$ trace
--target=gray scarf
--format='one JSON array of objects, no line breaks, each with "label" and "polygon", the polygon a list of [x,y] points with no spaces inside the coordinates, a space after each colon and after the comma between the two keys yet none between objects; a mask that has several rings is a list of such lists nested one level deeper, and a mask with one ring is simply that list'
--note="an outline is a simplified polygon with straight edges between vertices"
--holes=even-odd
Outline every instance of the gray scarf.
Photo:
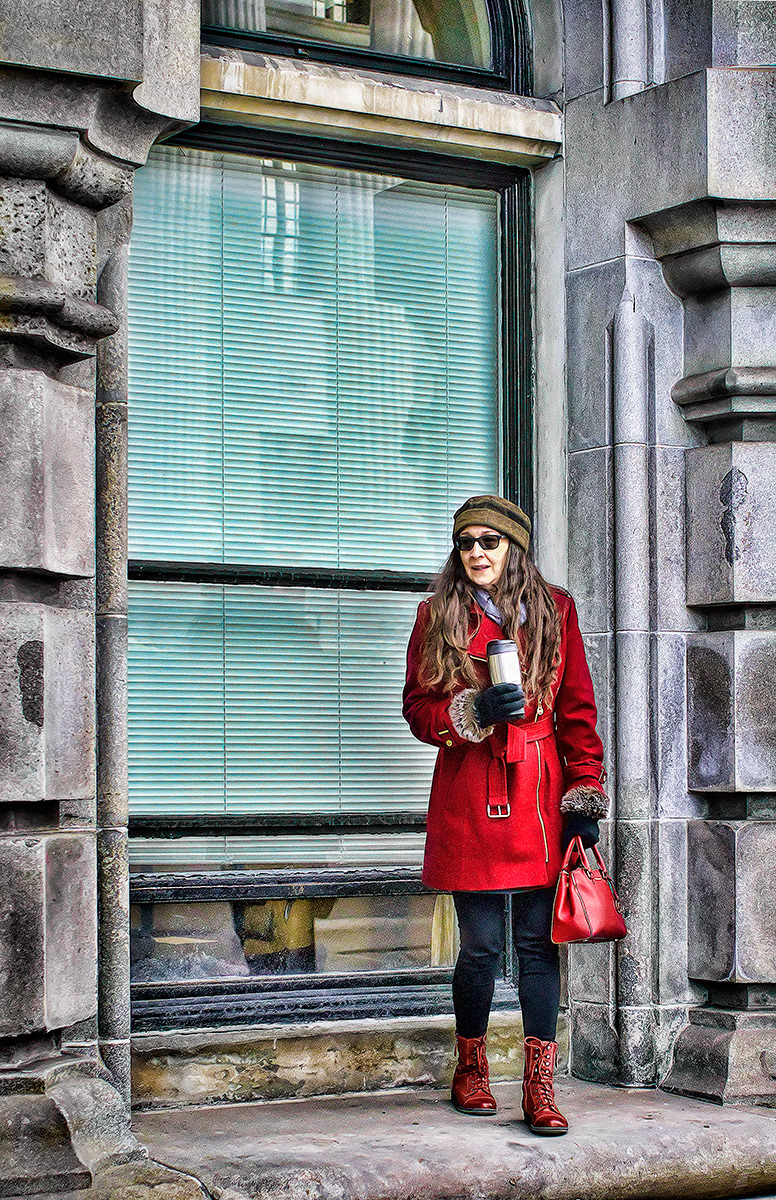
[{"label": "gray scarf", "polygon": [[[492,599],[489,593],[484,589],[478,587],[474,589],[475,597],[486,615],[498,625],[503,626],[503,615]],[[527,614],[524,604],[521,602],[520,606],[519,621],[521,625],[525,622]]]}]

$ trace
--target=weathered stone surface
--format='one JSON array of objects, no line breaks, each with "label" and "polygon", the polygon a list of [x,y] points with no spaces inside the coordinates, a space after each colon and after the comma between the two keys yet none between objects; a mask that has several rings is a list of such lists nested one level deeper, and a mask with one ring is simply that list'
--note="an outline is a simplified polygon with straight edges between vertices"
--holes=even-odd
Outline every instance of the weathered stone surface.
[{"label": "weathered stone surface", "polygon": [[609,1083],[616,1079],[619,1066],[619,1044],[617,1032],[613,1026],[614,1008],[608,1001],[604,1003],[572,1000],[570,1010],[570,1049],[571,1071],[576,1078],[592,1082]]},{"label": "weathered stone surface", "polygon": [[688,1003],[697,999],[694,989],[688,980],[687,962],[688,942],[687,826],[684,820],[663,820],[659,822],[656,833],[658,844],[658,858],[660,865],[657,902],[658,973],[658,998],[661,1005]]},{"label": "weathered stone surface", "polygon": [[43,648],[44,680],[43,731],[45,739],[45,795],[47,799],[65,799],[94,796],[95,789],[94,641],[93,615],[89,612],[48,608],[43,613]]},{"label": "weathered stone surface", "polygon": [[103,1079],[79,1075],[73,1075],[58,1080],[47,1088],[47,1094],[66,1118],[74,1150],[81,1161],[94,1173],[109,1165],[145,1159],[147,1155],[131,1132],[128,1113],[117,1091]]},{"label": "weathered stone surface", "polygon": [[176,1171],[152,1161],[145,1161],[112,1166],[96,1172],[92,1187],[72,1200],[211,1200],[210,1195],[199,1181],[185,1173]]},{"label": "weathered stone surface", "polygon": [[707,175],[707,195],[748,201],[772,200],[774,193],[773,163],[776,159],[776,130],[773,118],[776,107],[776,69],[772,62],[768,67],[759,69],[713,70],[707,72],[707,114],[706,118],[708,154]]},{"label": "weathered stone surface", "polygon": [[91,1183],[90,1173],[73,1151],[66,1122],[52,1100],[43,1096],[0,1097],[0,1196],[11,1197],[49,1192],[61,1197]]},{"label": "weathered stone surface", "polygon": [[[127,545],[127,409],[125,404],[98,404],[97,415],[97,436],[98,458],[97,473],[98,583],[98,611],[102,614],[125,614],[127,607],[127,586],[126,569]],[[101,349],[100,358],[102,367],[107,356]],[[107,371],[101,371],[100,380],[104,380]]]},{"label": "weathered stone surface", "polygon": [[576,1001],[589,1001],[595,1003],[600,1003],[613,994],[614,968],[612,943],[585,944],[569,946],[569,987],[571,998]]},{"label": "weathered stone surface", "polygon": [[[133,1042],[133,1100],[140,1107],[196,1104],[255,1099],[273,1099],[412,1086],[443,1085],[449,1081],[454,1067],[454,1022],[452,1017],[318,1022],[308,1027],[274,1026],[259,1030],[134,1035]],[[489,1028],[488,1053],[492,1077],[499,1079],[522,1078],[522,1023],[519,1013],[493,1011]],[[561,1065],[566,1061],[566,1024],[560,1020]]]},{"label": "weathered stone surface", "polygon": [[[572,100],[566,107],[565,139],[568,186],[567,244],[568,264],[571,269],[611,260],[624,252],[626,222],[647,213],[660,211],[705,194],[705,75],[700,72],[603,107],[596,92]],[[665,128],[671,128],[672,136],[666,140]],[[654,162],[660,161],[660,171],[654,170]],[[607,162],[607,171],[599,169],[602,162]]]},{"label": "weathered stone surface", "polygon": [[3,235],[0,253],[0,272],[9,280],[17,279],[39,280],[64,289],[74,297],[93,300],[96,280],[94,212],[51,191],[44,181],[7,178],[0,181],[0,219]]},{"label": "weathered stone surface", "polygon": [[[702,627],[702,616],[687,607],[686,566],[688,541],[685,516],[685,451],[678,447],[658,447],[650,449],[649,462],[650,501],[654,506],[654,524],[650,532],[650,564],[654,585],[652,603],[654,610],[654,625],[658,630],[690,632]],[[663,398],[662,407],[670,405],[676,419],[682,420],[675,405],[667,396]]]},{"label": "weathered stone surface", "polygon": [[576,600],[582,630],[586,633],[608,632],[612,625],[611,558],[610,554],[612,515],[610,479],[611,452],[608,448],[570,453],[568,463],[569,560],[569,587]]},{"label": "weathered stone surface", "polygon": [[137,1114],[136,1127],[156,1157],[200,1176],[212,1191],[235,1199],[285,1200],[296,1193],[326,1200],[427,1197],[432,1200],[450,1196],[556,1200],[635,1200],[647,1193],[656,1200],[708,1200],[768,1192],[776,1175],[776,1125],[770,1113],[721,1109],[653,1090],[609,1089],[562,1079],[556,1084],[560,1107],[568,1114],[572,1128],[565,1138],[550,1143],[531,1134],[522,1122],[519,1084],[496,1084],[501,1113],[495,1120],[475,1121],[455,1115],[445,1094],[429,1091],[213,1109]]},{"label": "weathered stone surface", "polygon": [[688,644],[688,700],[689,786],[701,791],[773,792],[776,788],[776,712],[769,700],[776,686],[776,632],[740,630],[691,635]]},{"label": "weathered stone surface", "polygon": [[657,816],[666,818],[705,816],[704,802],[698,795],[688,792],[687,775],[686,641],[686,637],[680,633],[660,633],[652,635],[652,675],[655,699],[653,711],[654,769],[657,794]]},{"label": "weathered stone surface", "polygon": [[574,351],[568,355],[568,444],[570,452],[604,446],[611,441],[610,399],[609,390],[611,366],[611,325],[625,284],[625,259],[621,257],[609,262],[568,273],[566,286],[567,308],[567,344],[569,348],[583,345],[584,353]]},{"label": "weathered stone surface", "polygon": [[776,1106],[776,1014],[769,1012],[739,1012],[731,1010],[701,1008],[690,1011],[690,1022],[680,1034],[675,1044],[673,1065],[662,1087],[668,1090],[727,1104]]},{"label": "weathered stone surface", "polygon": [[615,634],[615,685],[617,692],[616,736],[617,740],[617,812],[622,819],[635,820],[647,818],[651,814],[653,789],[650,735],[650,713],[646,703],[650,677],[650,633],[623,631]]},{"label": "weathered stone surface", "polygon": [[88,836],[55,835],[40,837],[0,839],[0,858],[4,883],[0,904],[0,991],[5,998],[0,1010],[0,1035],[15,1036],[41,1029],[55,1029],[89,1018],[96,1010],[96,983],[95,879],[92,842]]},{"label": "weathered stone surface", "polygon": [[652,1002],[632,1007],[618,1004],[617,1014],[620,1054],[617,1082],[624,1086],[648,1087],[654,1084],[658,1075],[658,1064],[656,1060],[656,1009]]},{"label": "weathered stone surface", "polygon": [[106,829],[98,833],[97,848],[98,861],[99,949],[101,969],[99,975],[100,1005],[100,1038],[109,1041],[125,1041],[129,1034],[129,878],[126,829]]},{"label": "weathered stone surface", "polygon": [[100,1058],[110,1075],[112,1083],[121,1096],[125,1107],[129,1109],[131,1097],[131,1047],[129,1037],[121,1040],[115,1039],[109,1040],[104,1038],[99,1041],[99,1050]]},{"label": "weathered stone surface", "polygon": [[131,81],[142,79],[142,0],[118,0],[109,8],[92,3],[73,6],[65,0],[26,0],[16,11],[6,14],[0,39],[0,62]]},{"label": "weathered stone surface", "polygon": [[708,196],[754,201],[773,197],[774,136],[772,115],[776,98],[776,68],[756,70],[701,70],[603,107],[598,92],[573,98],[566,108],[566,152],[569,187],[568,233],[569,265],[572,269],[612,259],[623,253],[625,222],[659,213]]},{"label": "weathered stone surface", "polygon": [[685,303],[685,351],[684,374],[689,376],[730,367],[771,367],[773,358],[772,346],[776,322],[776,306],[773,287],[738,287],[690,298]]},{"label": "weathered stone surface", "polygon": [[604,47],[603,10],[582,0],[566,0],[563,6],[565,30],[565,93],[567,101],[603,87]]},{"label": "weathered stone surface", "polygon": [[628,916],[628,937],[617,943],[618,1001],[621,1005],[637,1006],[649,1003],[652,997],[652,926],[654,902],[652,880],[652,824],[648,819],[620,821],[616,826],[616,880],[618,893]]},{"label": "weathered stone surface", "polygon": [[750,822],[694,821],[688,825],[688,971],[696,979],[768,984],[776,982],[776,910],[770,885],[773,858],[776,853],[776,823],[764,821]]},{"label": "weathered stone surface", "polygon": [[688,972],[694,978],[731,979],[735,970],[736,919],[736,829],[733,823],[696,821],[688,823]]},{"label": "weathered stone surface", "polygon": [[0,994],[4,997],[0,1009],[0,1036],[16,1036],[44,1028],[45,908],[43,899],[44,877],[44,851],[42,839],[35,838],[23,839],[0,839],[0,864],[3,887],[0,893]]},{"label": "weathered stone surface", "polygon": [[723,0],[715,10],[714,33],[714,65],[754,66],[772,64],[776,61],[776,4],[771,0]]},{"label": "weathered stone surface", "polygon": [[69,835],[46,838],[45,861],[45,1019],[47,1029],[60,1028],[86,1019],[96,1011],[97,932],[96,927],[96,857],[93,837]]},{"label": "weathered stone surface", "polygon": [[134,92],[134,101],[149,113],[160,114],[180,122],[195,123],[199,118],[200,32],[200,0],[146,0],[143,4],[143,82]]},{"label": "weathered stone surface", "polygon": [[93,397],[84,389],[66,386],[37,371],[16,370],[0,372],[0,420],[3,430],[5,468],[0,475],[0,507],[5,515],[0,530],[0,562],[5,568],[36,569],[64,575],[91,576],[94,571],[94,406]]},{"label": "weathered stone surface", "polygon": [[616,759],[614,741],[615,730],[614,715],[614,638],[612,634],[604,633],[584,634],[585,652],[592,679],[597,709],[597,731],[604,745],[604,764],[608,773],[607,786],[608,794],[612,794],[615,787],[615,771]]},{"label": "weathered stone surface", "polygon": [[773,864],[776,854],[776,821],[760,821],[742,826],[736,837],[737,944],[738,974],[748,981],[776,983],[776,900],[772,890]]},{"label": "weathered stone surface", "polygon": [[21,603],[0,605],[0,696],[2,703],[0,722],[0,802],[32,802],[94,796],[94,674],[93,617],[87,612]]},{"label": "weathered stone surface", "polygon": [[763,633],[743,632],[735,634],[736,652],[735,700],[736,784],[738,790],[776,792],[776,708],[769,700],[776,686],[776,632]]},{"label": "weathered stone surface", "polygon": [[734,688],[733,667],[734,633],[717,634],[695,634],[689,638],[687,649],[688,725],[688,786],[701,791],[716,790],[733,790],[735,778],[735,750],[733,698]]},{"label": "weathered stone surface", "polygon": [[664,79],[671,80],[702,70],[712,61],[712,25],[710,8],[707,0],[665,0],[662,32],[664,37],[663,58]]},{"label": "weathered stone surface", "polygon": [[127,620],[125,616],[110,615],[97,617],[97,702],[99,753],[97,781],[99,819],[101,825],[119,827],[126,824],[128,814],[127,680]]}]

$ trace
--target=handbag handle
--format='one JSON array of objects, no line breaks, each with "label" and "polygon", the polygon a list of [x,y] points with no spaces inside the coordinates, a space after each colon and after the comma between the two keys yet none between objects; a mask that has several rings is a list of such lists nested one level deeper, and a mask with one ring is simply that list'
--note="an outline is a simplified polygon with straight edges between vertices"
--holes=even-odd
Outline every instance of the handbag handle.
[{"label": "handbag handle", "polygon": [[[576,835],[570,842],[565,854],[561,868],[562,872],[572,869],[572,858],[576,857],[578,865],[590,875],[591,869],[586,850],[579,835]],[[596,843],[591,848],[603,878],[613,887],[606,865]]]},{"label": "handbag handle", "polygon": [[565,853],[561,868],[561,872],[565,872],[572,869],[572,858],[578,861],[573,865],[578,865],[589,872],[590,868],[586,852],[580,836],[576,835],[570,842]]}]

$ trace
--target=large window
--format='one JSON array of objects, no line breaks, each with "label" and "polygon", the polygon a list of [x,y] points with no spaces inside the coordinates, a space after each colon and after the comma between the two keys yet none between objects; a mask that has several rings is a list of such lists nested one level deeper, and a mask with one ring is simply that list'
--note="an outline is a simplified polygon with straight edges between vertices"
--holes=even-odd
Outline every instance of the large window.
[{"label": "large window", "polygon": [[213,47],[230,47],[321,62],[443,80],[456,84],[510,90],[522,95],[531,93],[531,64],[528,52],[528,23],[523,0],[201,0],[202,42]]},{"label": "large window", "polygon": [[257,34],[266,32],[304,41],[331,43],[338,46],[418,59],[487,68],[491,66],[490,28],[486,0],[265,0],[213,0],[202,0],[202,21],[205,28],[229,29]]},{"label": "large window", "polygon": [[467,494],[502,488],[509,442],[503,417],[503,344],[504,273],[500,250],[506,181],[409,163],[391,173],[318,163],[178,146],[157,148],[137,177],[130,263],[130,784],[133,884],[133,972],[138,1023],[206,1023],[238,995],[246,1020],[291,1013],[290,986],[299,1012],[352,1011],[360,980],[371,979],[365,1012],[391,982],[393,1011],[429,1011],[454,959],[454,924],[449,899],[425,895],[419,881],[424,816],[435,752],[413,741],[400,715],[405,649],[417,604],[448,551],[450,513]]}]

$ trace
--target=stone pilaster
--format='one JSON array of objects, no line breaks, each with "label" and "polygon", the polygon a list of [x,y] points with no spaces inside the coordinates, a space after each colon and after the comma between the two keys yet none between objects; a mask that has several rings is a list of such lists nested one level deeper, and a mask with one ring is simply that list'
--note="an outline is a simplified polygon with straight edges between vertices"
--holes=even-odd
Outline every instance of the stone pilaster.
[{"label": "stone pilaster", "polygon": [[170,4],[122,0],[117,9],[88,3],[73,9],[34,0],[0,29],[0,104],[0,510],[0,979],[0,1100],[6,1120],[23,1130],[47,1124],[56,1133],[44,1172],[32,1149],[19,1155],[19,1179],[3,1174],[3,1195],[31,1188],[67,1195],[107,1168],[146,1158],[128,1128],[128,981],[123,962],[128,931],[126,860],[126,774],[113,732],[121,724],[124,624],[115,633],[102,619],[116,591],[105,581],[126,573],[121,494],[113,480],[125,470],[120,449],[126,424],[125,287],[122,268],[131,221],[132,176],[158,135],[198,118],[198,6],[194,0],[175,0]]},{"label": "stone pilaster", "polygon": [[705,200],[647,220],[667,281],[685,304],[685,373],[672,392],[686,420],[704,433],[707,443],[686,451],[687,603],[703,616],[705,629],[689,637],[687,649],[688,787],[706,798],[708,816],[688,826],[688,975],[708,989],[708,1002],[690,1012],[690,1021],[677,1040],[665,1088],[725,1102],[776,1104],[776,1084],[770,1064],[776,1057],[776,956],[773,949],[772,861],[776,842],[776,720],[772,698],[776,689],[776,552],[773,535],[776,506],[776,362],[773,349],[776,326],[776,202]]}]

